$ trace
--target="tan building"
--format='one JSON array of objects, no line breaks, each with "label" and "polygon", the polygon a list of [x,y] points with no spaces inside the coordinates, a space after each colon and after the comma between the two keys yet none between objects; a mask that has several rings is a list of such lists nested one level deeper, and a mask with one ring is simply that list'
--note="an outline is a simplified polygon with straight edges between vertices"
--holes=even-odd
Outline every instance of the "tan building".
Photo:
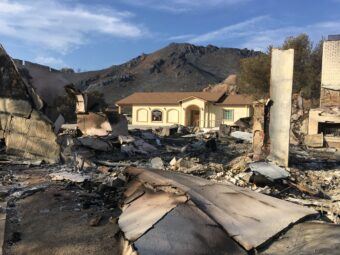
[{"label": "tan building", "polygon": [[124,107],[130,107],[132,114],[132,125],[139,126],[169,126],[175,124],[180,124],[186,126],[198,126],[202,128],[216,127],[222,124],[234,125],[235,122],[241,118],[252,116],[252,97],[244,95],[230,95],[228,96],[224,93],[198,92],[146,92],[144,93],[135,93],[115,103],[121,112]]}]

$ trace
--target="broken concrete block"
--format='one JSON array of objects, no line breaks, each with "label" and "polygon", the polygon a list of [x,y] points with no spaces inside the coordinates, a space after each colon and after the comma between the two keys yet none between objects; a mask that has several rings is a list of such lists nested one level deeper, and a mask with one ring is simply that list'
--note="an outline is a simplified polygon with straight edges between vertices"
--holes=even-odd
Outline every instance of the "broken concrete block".
[{"label": "broken concrete block", "polygon": [[252,133],[245,132],[239,131],[234,131],[233,133],[232,131],[230,135],[235,138],[243,140],[248,142],[252,142],[252,135],[253,137]]},{"label": "broken concrete block", "polygon": [[120,135],[119,134],[118,139],[121,145],[122,144],[127,143],[131,143],[135,141],[135,138],[131,136],[126,136]]},{"label": "broken concrete block", "polygon": [[254,172],[260,174],[273,181],[275,180],[288,178],[290,175],[286,170],[274,164],[265,162],[255,162],[249,164],[250,169]]},{"label": "broken concrete block", "polygon": [[169,163],[170,166],[175,166],[177,162],[177,160],[175,156]]},{"label": "broken concrete block", "polygon": [[231,127],[225,124],[221,124],[219,128],[219,137],[225,137],[230,135],[231,131]]},{"label": "broken concrete block", "polygon": [[91,136],[105,136],[109,134],[109,133],[113,136],[128,135],[128,124],[126,119],[123,115],[116,113],[111,112],[109,113],[95,113],[91,112],[86,114],[77,114],[77,124],[79,129],[84,135]]},{"label": "broken concrete block", "polygon": [[304,142],[306,146],[318,148],[323,147],[324,143],[324,137],[322,133],[321,134],[307,135],[306,134]]},{"label": "broken concrete block", "polygon": [[90,113],[86,114],[77,114],[77,125],[82,134],[88,136],[106,136],[112,131],[111,126],[105,114],[103,113]]},{"label": "broken concrete block", "polygon": [[152,158],[150,162],[152,168],[157,169],[164,169],[164,165],[163,160],[159,157],[154,157],[156,158]]},{"label": "broken concrete block", "polygon": [[86,175],[83,175],[79,173],[76,173],[64,171],[62,171],[58,172],[52,173],[49,175],[53,181],[64,181],[64,180],[73,182],[77,183],[81,183],[85,181],[90,179],[90,176]]}]

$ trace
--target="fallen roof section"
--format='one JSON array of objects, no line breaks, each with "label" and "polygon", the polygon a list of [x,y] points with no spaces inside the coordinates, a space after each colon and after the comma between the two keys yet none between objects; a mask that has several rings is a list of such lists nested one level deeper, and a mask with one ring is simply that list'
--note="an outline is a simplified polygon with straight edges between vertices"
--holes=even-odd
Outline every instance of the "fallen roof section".
[{"label": "fallen roof section", "polygon": [[[179,223],[178,214],[187,215],[188,210],[192,210],[199,215],[210,219],[225,232],[224,241],[231,239],[246,250],[250,250],[258,247],[265,243],[292,224],[309,215],[318,214],[314,210],[304,207],[229,184],[224,184],[214,183],[197,177],[169,171],[129,167],[125,170],[126,174],[144,185],[143,187],[152,187],[153,190],[160,192],[166,191],[178,194],[184,194],[189,198],[188,202],[175,203],[173,211],[175,215],[164,213],[162,217],[157,217],[152,230],[139,237],[135,243],[136,248],[147,251],[145,239],[151,240],[154,231],[158,231],[160,236],[164,235],[168,236],[166,242],[172,243],[178,236],[164,233],[166,228],[162,225],[157,225],[167,220],[175,224]],[[123,210],[122,218],[129,218],[130,222],[136,221],[139,225],[144,225],[144,219],[141,214],[131,210]],[[137,204],[141,207],[149,207],[147,201],[142,202],[145,198],[145,194],[140,193],[129,204],[127,208]],[[168,254],[163,252],[164,244],[159,240],[160,243],[154,249],[162,254]],[[134,189],[127,194],[127,199],[136,192],[142,188],[137,185],[133,185]],[[232,247],[230,251],[238,251],[234,254],[242,254],[242,250]],[[196,209],[184,208],[190,202]],[[155,207],[155,210],[162,210],[162,205],[160,202],[159,207]],[[182,226],[171,225],[171,228],[181,228]],[[127,229],[127,226],[121,226],[122,230]],[[136,241],[133,237],[130,241]],[[163,219],[157,223],[159,218]],[[181,209],[177,209],[180,204]],[[139,208],[139,212],[144,209]],[[157,226],[162,226],[160,230]],[[195,218],[200,216],[191,216]],[[188,218],[188,222],[192,221]],[[151,254],[147,252],[144,254]]]}]

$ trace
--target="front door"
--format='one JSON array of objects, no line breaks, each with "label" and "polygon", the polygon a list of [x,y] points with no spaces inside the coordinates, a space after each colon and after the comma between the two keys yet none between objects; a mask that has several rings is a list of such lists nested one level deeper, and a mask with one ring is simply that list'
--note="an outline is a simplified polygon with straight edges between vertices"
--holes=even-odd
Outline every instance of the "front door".
[{"label": "front door", "polygon": [[198,110],[191,110],[191,121],[190,125],[193,126],[199,126],[200,111]]}]

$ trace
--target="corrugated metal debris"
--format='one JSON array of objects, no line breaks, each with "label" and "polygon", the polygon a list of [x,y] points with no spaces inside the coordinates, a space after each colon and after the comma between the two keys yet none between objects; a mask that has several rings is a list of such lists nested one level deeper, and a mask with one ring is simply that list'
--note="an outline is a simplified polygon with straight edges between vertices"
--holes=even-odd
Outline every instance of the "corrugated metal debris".
[{"label": "corrugated metal debris", "polygon": [[[314,210],[238,187],[233,185],[213,183],[204,179],[175,172],[152,169],[145,169],[130,167],[126,169],[126,175],[133,180],[126,194],[126,201],[123,207],[123,212],[120,217],[119,224],[127,239],[133,242],[137,250],[146,252],[141,254],[244,254],[244,251],[249,251],[262,245],[293,223],[309,215],[317,214]],[[203,237],[209,236],[209,228],[216,225],[218,239],[224,244],[230,244],[224,249],[220,249],[214,253],[199,253],[196,247],[189,247],[182,242],[178,242],[179,236],[175,234],[177,229],[187,228],[192,229],[184,238],[197,243],[209,241]],[[209,222],[209,227],[202,229],[201,225],[196,223],[213,221],[212,226]],[[171,196],[182,197],[188,196],[188,202],[184,199],[171,200]],[[173,253],[165,248],[173,247],[179,253]],[[196,236],[192,234],[198,232],[198,226],[202,234]],[[220,243],[210,244],[216,248]],[[194,220],[202,217],[202,221]],[[140,193],[141,189],[146,193]],[[166,236],[165,240],[160,237]],[[137,192],[138,196],[133,197]],[[205,249],[210,248],[209,244]]]}]

